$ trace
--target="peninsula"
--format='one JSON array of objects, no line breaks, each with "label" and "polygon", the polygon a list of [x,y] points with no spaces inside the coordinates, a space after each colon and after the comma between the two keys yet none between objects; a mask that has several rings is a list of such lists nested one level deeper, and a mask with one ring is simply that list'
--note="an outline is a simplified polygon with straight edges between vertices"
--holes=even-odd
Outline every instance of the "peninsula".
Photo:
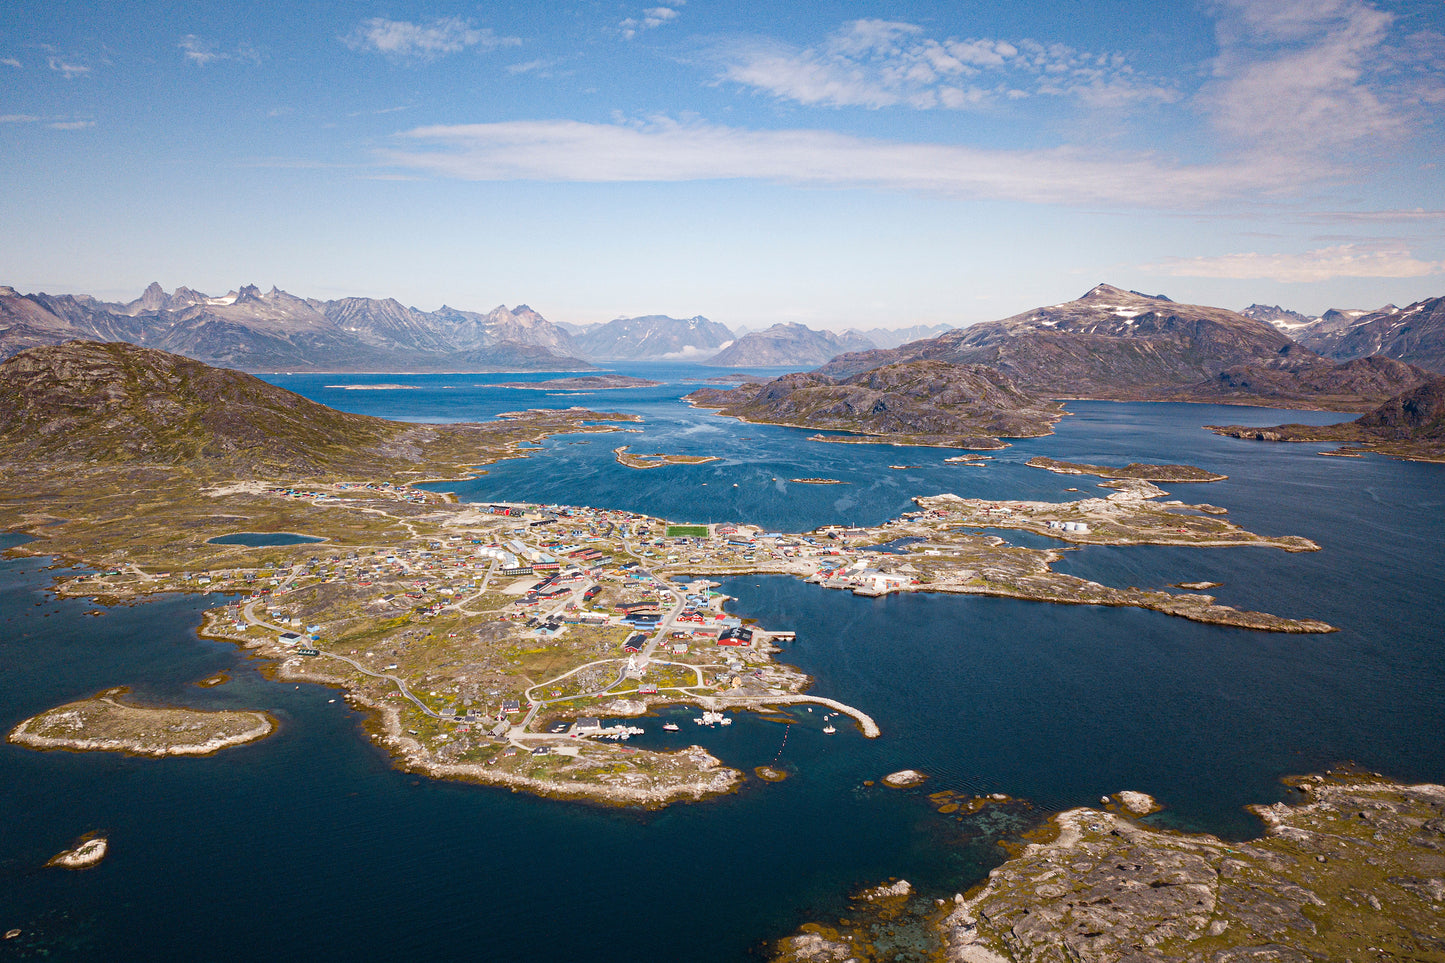
[{"label": "peninsula", "polygon": [[[52,555],[94,570],[56,580],[62,595],[110,600],[177,591],[224,592],[240,597],[207,613],[201,631],[266,659],[277,678],[335,685],[369,714],[371,735],[406,770],[569,797],[651,807],[731,791],[746,778],[677,733],[675,749],[638,751],[625,744],[637,717],[675,706],[694,706],[700,723],[722,723],[729,709],[771,709],[784,716],[807,703],[849,716],[865,737],[880,734],[867,712],[807,691],[813,680],[775,658],[791,627],[744,625],[705,578],[720,574],[781,573],[864,595],[919,591],[959,592],[1056,602],[1137,606],[1185,618],[1263,631],[1326,632],[1326,623],[1235,610],[1205,595],[1107,586],[1051,571],[1058,551],[1023,548],[973,529],[1020,528],[1073,544],[1251,545],[1310,552],[1308,539],[1259,537],[1222,519],[1223,509],[1167,501],[1151,483],[1124,478],[1109,497],[1059,503],[919,497],[917,511],[876,527],[779,534],[740,524],[687,525],[634,512],[512,502],[472,505],[414,486],[414,480],[456,478],[505,457],[548,457],[531,444],[558,432],[605,431],[624,418],[576,409],[524,412],[483,425],[406,425],[336,412],[251,378],[128,345],[77,344],[27,351],[0,365],[0,525],[36,536],[18,552]],[[214,535],[235,531],[308,533],[324,543],[224,545]]]},{"label": "peninsula", "polygon": [[1334,425],[1316,426],[1293,424],[1264,428],[1241,426],[1205,426],[1217,434],[1243,439],[1279,442],[1306,442],[1338,444],[1340,449],[1321,454],[1354,454],[1370,451],[1406,460],[1445,462],[1445,377],[1439,377],[1390,399],[1372,411],[1352,421]]}]

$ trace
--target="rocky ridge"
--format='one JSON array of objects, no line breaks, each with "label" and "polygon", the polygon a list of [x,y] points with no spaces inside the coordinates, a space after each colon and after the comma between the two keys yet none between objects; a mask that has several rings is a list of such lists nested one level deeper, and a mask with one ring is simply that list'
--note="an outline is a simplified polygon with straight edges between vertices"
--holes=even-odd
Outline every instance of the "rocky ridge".
[{"label": "rocky ridge", "polygon": [[1060,406],[1021,390],[1007,376],[987,367],[954,365],[933,359],[889,365],[837,380],[817,373],[790,373],[765,384],[748,383],[730,390],[703,388],[685,398],[695,406],[720,409],[721,414],[750,421],[850,431],[893,443],[980,448],[1000,448],[999,437],[1024,437],[1048,434],[1063,412]]}]

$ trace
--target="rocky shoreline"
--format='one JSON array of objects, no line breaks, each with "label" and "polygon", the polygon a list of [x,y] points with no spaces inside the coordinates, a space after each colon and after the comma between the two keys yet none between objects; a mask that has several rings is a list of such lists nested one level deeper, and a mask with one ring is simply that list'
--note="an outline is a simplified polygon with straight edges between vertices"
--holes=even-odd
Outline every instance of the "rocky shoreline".
[{"label": "rocky shoreline", "polygon": [[[1156,803],[1143,793],[1120,793],[1108,799],[1109,809],[1080,808],[1062,812],[973,891],[946,899],[901,901],[886,921],[893,927],[910,921],[927,933],[926,958],[965,963],[1104,963],[1154,960],[1305,963],[1352,959],[1431,960],[1445,959],[1445,785],[1400,785],[1375,774],[1345,772],[1288,780],[1299,802],[1250,807],[1265,823],[1261,838],[1231,843],[1210,835],[1173,832],[1139,821]],[[776,945],[774,963],[888,960],[875,943],[879,928],[842,920],[836,927],[812,924]],[[858,896],[907,898],[912,889],[899,882]]]},{"label": "rocky shoreline", "polygon": [[36,750],[111,751],[146,757],[205,756],[265,738],[275,732],[279,724],[268,712],[218,712],[172,707],[147,707],[119,701],[125,689],[112,689],[93,698],[59,706],[23,720],[6,735],[9,742]]},{"label": "rocky shoreline", "polygon": [[[374,741],[391,755],[393,763],[400,770],[439,779],[448,779],[507,788],[549,798],[641,807],[649,809],[658,808],[680,801],[698,801],[735,792],[743,780],[742,773],[726,766],[700,746],[694,745],[667,755],[687,760],[695,771],[693,780],[679,779],[668,784],[643,785],[636,781],[624,783],[570,783],[559,780],[547,780],[495,769],[483,764],[440,763],[426,747],[406,734],[396,707],[368,699],[348,690],[347,701],[367,712],[370,721],[367,727]],[[306,679],[303,673],[278,675],[283,678]]]}]

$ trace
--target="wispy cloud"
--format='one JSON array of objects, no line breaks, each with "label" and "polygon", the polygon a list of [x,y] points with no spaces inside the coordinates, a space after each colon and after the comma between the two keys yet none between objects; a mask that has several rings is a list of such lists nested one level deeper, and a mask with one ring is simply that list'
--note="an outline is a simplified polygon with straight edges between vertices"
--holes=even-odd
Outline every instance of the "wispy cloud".
[{"label": "wispy cloud", "polygon": [[346,115],[352,117],[380,115],[402,112],[413,109],[413,105],[401,105],[370,110],[353,112]]},{"label": "wispy cloud", "polygon": [[80,130],[96,126],[94,120],[72,120],[70,121],[58,121],[47,124],[50,129],[57,130]]},{"label": "wispy cloud", "polygon": [[667,182],[722,179],[752,179],[784,184],[911,191],[963,198],[1015,199],[1028,202],[1175,209],[1240,198],[1256,202],[1271,195],[1287,195],[1299,185],[1299,169],[1254,161],[1211,165],[1181,165],[1147,154],[1093,153],[1071,148],[1009,151],[936,144],[869,139],[818,130],[753,130],[661,119],[638,125],[543,121],[420,127],[398,135],[402,147],[381,151],[381,160],[389,166],[467,180],[528,180],[586,182]]},{"label": "wispy cloud", "polygon": [[1441,91],[1439,61],[1409,55],[1392,34],[1395,16],[1364,0],[1215,0],[1219,53],[1212,63],[1212,79],[1199,98],[1220,131],[1237,143],[1254,144],[1268,140],[1276,149],[1303,152],[1343,149],[1376,139],[1394,140],[1411,129],[1411,102],[1430,90]]},{"label": "wispy cloud", "polygon": [[1074,96],[1095,106],[1116,107],[1147,102],[1173,102],[1179,95],[1169,84],[1139,76],[1120,54],[1084,52],[1062,44],[1045,44],[1030,40],[932,38],[916,24],[875,19],[851,21],[816,45],[804,48],[771,40],[734,42],[715,50],[724,78],[805,105],[879,108],[902,105],[920,109],[959,108],[1035,96]]},{"label": "wispy cloud", "polygon": [[0,59],[0,65],[6,66],[18,69],[23,69],[20,61],[13,57],[4,57]]},{"label": "wispy cloud", "polygon": [[50,69],[60,73],[68,80],[84,76],[92,71],[90,67],[70,59],[59,56],[50,56],[47,62]]},{"label": "wispy cloud", "polygon": [[32,115],[16,114],[9,114],[5,115],[0,115],[0,123],[32,123],[40,121],[40,117]]},{"label": "wispy cloud", "polygon": [[652,7],[642,11],[641,16],[624,19],[619,25],[619,29],[624,39],[632,39],[642,32],[658,28],[677,19],[680,14],[676,8],[684,5],[684,0],[677,0],[669,5]]},{"label": "wispy cloud", "polygon": [[537,59],[509,65],[505,68],[508,73],[513,75],[532,74],[545,77],[550,76],[553,69],[559,65],[562,61],[554,59]]},{"label": "wispy cloud", "polygon": [[1445,221],[1445,210],[1416,208],[1407,210],[1329,211],[1304,212],[1292,215],[1297,219],[1371,223],[1380,222]]},{"label": "wispy cloud", "polygon": [[398,61],[429,61],[441,56],[473,48],[484,52],[503,47],[520,45],[520,38],[499,36],[489,28],[477,28],[468,20],[454,16],[435,19],[428,23],[414,23],[377,17],[365,20],[340,40],[353,50],[379,53]]},{"label": "wispy cloud", "polygon": [[1445,274],[1445,262],[1421,260],[1403,247],[1379,247],[1352,243],[1317,249],[1297,254],[1266,254],[1251,252],[1201,257],[1172,259],[1144,267],[1171,276],[1239,280],[1269,280],[1290,283],[1315,283],[1340,278],[1409,278]]},{"label": "wispy cloud", "polygon": [[260,56],[254,49],[245,44],[241,44],[233,51],[218,50],[217,45],[193,34],[181,38],[178,45],[187,61],[203,67],[217,61],[233,60],[258,64]]}]

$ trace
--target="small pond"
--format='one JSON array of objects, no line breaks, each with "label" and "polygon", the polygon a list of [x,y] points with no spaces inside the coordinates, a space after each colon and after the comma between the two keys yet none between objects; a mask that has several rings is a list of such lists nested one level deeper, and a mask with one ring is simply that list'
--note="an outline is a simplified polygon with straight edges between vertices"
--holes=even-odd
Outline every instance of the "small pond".
[{"label": "small pond", "polygon": [[207,540],[207,544],[228,545],[239,545],[251,547],[283,546],[327,541],[323,538],[285,532],[243,532],[214,537]]}]

